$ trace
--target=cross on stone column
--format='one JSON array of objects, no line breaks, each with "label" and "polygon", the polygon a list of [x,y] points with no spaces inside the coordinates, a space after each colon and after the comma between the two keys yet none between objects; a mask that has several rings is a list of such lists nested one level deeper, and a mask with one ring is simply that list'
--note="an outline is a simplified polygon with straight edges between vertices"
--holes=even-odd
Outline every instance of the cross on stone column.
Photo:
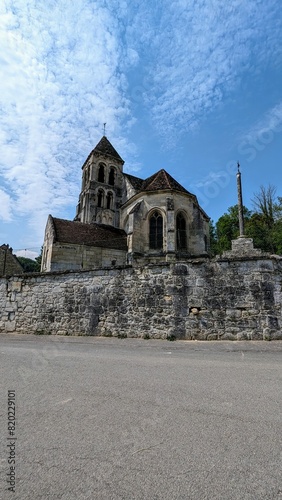
[{"label": "cross on stone column", "polygon": [[237,176],[237,182],[238,202],[238,208],[239,228],[239,237],[244,237],[244,224],[243,209],[242,192],[241,179],[240,164],[238,161],[237,164],[238,169]]}]

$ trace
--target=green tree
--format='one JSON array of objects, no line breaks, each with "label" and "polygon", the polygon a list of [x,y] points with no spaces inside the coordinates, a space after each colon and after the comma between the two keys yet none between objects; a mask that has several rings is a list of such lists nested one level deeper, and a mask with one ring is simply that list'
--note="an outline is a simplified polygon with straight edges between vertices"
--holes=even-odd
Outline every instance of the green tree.
[{"label": "green tree", "polygon": [[274,216],[276,221],[281,221],[282,219],[282,197],[278,196],[277,197],[274,204]]},{"label": "green tree", "polygon": [[273,251],[271,245],[271,238],[270,236],[271,230],[266,223],[265,219],[262,215],[257,213],[253,213],[250,219],[246,222],[245,227],[245,235],[253,239],[254,244],[255,248],[258,248],[264,251]]},{"label": "green tree", "polygon": [[254,212],[260,215],[262,221],[270,228],[272,228],[274,224],[275,216],[276,192],[276,188],[270,184],[268,187],[260,186],[259,192],[255,193],[252,201],[254,209]]},{"label": "green tree", "polygon": [[21,257],[17,257],[17,258],[21,264],[24,270],[24,272],[36,272],[40,271],[40,266],[36,260],[33,260],[29,258]]},{"label": "green tree", "polygon": [[246,234],[253,238],[255,247],[262,249],[264,251],[278,254],[282,254],[282,197],[276,196],[276,188],[270,184],[268,187],[261,186],[259,192],[254,194],[253,204],[254,210],[251,218],[248,222],[247,226]]},{"label": "green tree", "polygon": [[[231,241],[237,238],[239,234],[239,227],[238,208],[237,204],[228,208],[227,212],[217,220],[216,227],[217,253],[220,253],[231,248]],[[243,212],[245,223],[251,216],[251,212],[245,207],[243,207]]]},{"label": "green tree", "polygon": [[[272,241],[274,249],[274,253],[279,254],[277,255],[282,255],[282,216],[280,219],[275,222],[275,228],[272,235]],[[282,208],[282,200],[281,202],[281,210]]]},{"label": "green tree", "polygon": [[42,244],[41,249],[39,256],[36,257],[35,260],[37,264],[38,270],[39,272],[41,269],[42,256],[43,250],[43,246]]},{"label": "green tree", "polygon": [[216,255],[218,253],[218,249],[216,233],[216,229],[213,221],[211,220],[209,223],[210,244],[210,252],[212,256]]},{"label": "green tree", "polygon": [[[244,224],[244,232],[247,237],[253,238],[254,246],[266,252],[278,254],[282,254],[282,197],[276,196],[276,188],[270,185],[267,187],[261,186],[259,192],[254,194],[253,203],[253,210],[251,211],[243,206]],[[220,253],[231,248],[231,241],[239,236],[238,206],[234,205],[228,209],[227,213],[220,217],[216,224],[215,231],[215,241],[212,247],[216,249],[216,253]]]},{"label": "green tree", "polygon": [[40,272],[41,268],[41,263],[42,257],[43,247],[42,245],[40,253],[34,260],[29,258],[23,257],[17,257],[22,266],[24,270],[24,272]]}]

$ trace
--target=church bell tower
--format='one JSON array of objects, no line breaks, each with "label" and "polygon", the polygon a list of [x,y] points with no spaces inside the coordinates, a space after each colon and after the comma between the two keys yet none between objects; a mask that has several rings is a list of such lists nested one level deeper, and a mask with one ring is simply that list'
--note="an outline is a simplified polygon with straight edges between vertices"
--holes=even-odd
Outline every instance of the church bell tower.
[{"label": "church bell tower", "polygon": [[75,220],[85,223],[99,223],[119,227],[119,209],[122,203],[123,167],[124,162],[105,135],[104,135],[96,146],[89,155],[82,167],[82,186],[77,207]]}]

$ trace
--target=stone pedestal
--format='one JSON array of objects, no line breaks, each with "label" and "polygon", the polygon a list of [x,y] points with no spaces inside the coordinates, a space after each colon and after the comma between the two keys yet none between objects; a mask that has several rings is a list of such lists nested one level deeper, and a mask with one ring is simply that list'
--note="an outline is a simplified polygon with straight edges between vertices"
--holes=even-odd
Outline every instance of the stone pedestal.
[{"label": "stone pedestal", "polygon": [[263,252],[259,249],[255,249],[253,243],[253,239],[242,236],[241,236],[236,239],[237,240],[232,240],[232,249],[228,251],[223,252],[223,257],[227,257],[240,256],[244,257],[249,256],[260,256]]}]

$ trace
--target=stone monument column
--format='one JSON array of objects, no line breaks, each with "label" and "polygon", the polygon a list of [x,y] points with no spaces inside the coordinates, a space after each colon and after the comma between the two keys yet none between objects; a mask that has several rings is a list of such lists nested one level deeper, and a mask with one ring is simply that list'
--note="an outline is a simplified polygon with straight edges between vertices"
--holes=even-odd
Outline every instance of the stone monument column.
[{"label": "stone monument column", "polygon": [[223,257],[232,257],[239,256],[243,257],[250,256],[261,256],[261,250],[254,248],[253,243],[253,239],[249,238],[244,235],[244,223],[243,210],[242,189],[241,180],[240,165],[238,161],[237,166],[238,166],[237,179],[237,183],[238,205],[239,233],[239,237],[231,242],[232,248],[231,250],[223,252]]},{"label": "stone monument column", "polygon": [[240,164],[238,161],[237,165],[238,169],[237,176],[237,184],[238,204],[238,208],[239,226],[239,237],[244,237],[244,222],[243,209],[242,190],[241,179]]}]

